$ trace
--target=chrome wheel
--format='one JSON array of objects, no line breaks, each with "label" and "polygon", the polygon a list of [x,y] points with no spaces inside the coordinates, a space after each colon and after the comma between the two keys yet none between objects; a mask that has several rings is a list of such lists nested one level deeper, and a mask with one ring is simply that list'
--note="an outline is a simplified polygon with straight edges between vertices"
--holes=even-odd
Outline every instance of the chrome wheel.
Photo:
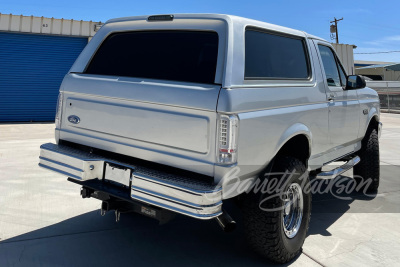
[{"label": "chrome wheel", "polygon": [[286,192],[286,198],[284,201],[284,205],[282,221],[283,227],[285,234],[288,238],[292,238],[296,236],[301,225],[303,214],[303,201],[302,190],[300,185],[296,183],[292,183],[288,188]]}]

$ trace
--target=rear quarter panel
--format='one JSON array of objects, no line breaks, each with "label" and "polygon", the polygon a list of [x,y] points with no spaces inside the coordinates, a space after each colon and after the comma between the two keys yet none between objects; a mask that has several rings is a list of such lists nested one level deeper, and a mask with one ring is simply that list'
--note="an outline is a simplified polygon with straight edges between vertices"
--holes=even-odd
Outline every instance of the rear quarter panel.
[{"label": "rear quarter panel", "polygon": [[233,85],[229,88],[221,89],[217,111],[223,113],[229,113],[238,114],[239,120],[238,149],[238,162],[236,168],[219,166],[215,168],[216,179],[224,184],[224,198],[229,198],[241,193],[234,190],[240,183],[253,179],[258,176],[274,157],[281,147],[291,138],[299,134],[305,135],[309,141],[311,156],[309,160],[309,165],[320,166],[324,163],[324,152],[329,149],[328,116],[328,103],[321,70],[318,63],[318,59],[315,48],[310,41],[307,41],[309,51],[311,68],[311,79],[300,81],[288,80],[248,81],[244,81],[244,55],[236,58],[237,62],[234,66],[241,68],[242,84]]},{"label": "rear quarter panel", "polygon": [[[309,139],[311,150],[311,154],[310,163],[323,165],[323,153],[329,148],[328,131],[328,111],[324,91],[320,92],[318,86],[311,86],[309,87],[291,87],[263,88],[253,89],[249,88],[226,90],[221,91],[218,111],[236,110],[239,118],[238,151],[238,166],[240,169],[240,178],[244,179],[255,176],[266,166],[279,150],[288,140],[296,135],[301,134],[305,135]],[[263,109],[255,110],[240,110],[240,106],[243,105],[243,99],[253,99],[258,99],[257,103],[265,107]],[[222,99],[229,99],[230,103],[225,109],[222,106],[225,101]]]}]

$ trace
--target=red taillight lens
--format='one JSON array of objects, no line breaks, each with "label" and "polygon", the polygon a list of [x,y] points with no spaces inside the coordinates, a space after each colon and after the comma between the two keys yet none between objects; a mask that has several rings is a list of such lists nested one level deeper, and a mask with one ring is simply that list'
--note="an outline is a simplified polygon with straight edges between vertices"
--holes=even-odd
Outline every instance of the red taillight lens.
[{"label": "red taillight lens", "polygon": [[237,143],[238,123],[239,121],[237,116],[233,115],[224,115],[220,114],[218,119],[217,142],[217,162],[220,164],[233,164],[237,162]]}]

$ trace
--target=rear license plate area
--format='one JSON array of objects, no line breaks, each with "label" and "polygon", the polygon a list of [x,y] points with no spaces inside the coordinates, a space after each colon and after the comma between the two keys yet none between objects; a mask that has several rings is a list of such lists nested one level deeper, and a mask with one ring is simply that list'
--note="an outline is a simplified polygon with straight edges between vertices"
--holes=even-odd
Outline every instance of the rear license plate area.
[{"label": "rear license plate area", "polygon": [[130,187],[130,180],[132,172],[133,171],[129,168],[115,164],[106,162],[105,165],[105,176],[104,180],[113,184],[125,187]]}]

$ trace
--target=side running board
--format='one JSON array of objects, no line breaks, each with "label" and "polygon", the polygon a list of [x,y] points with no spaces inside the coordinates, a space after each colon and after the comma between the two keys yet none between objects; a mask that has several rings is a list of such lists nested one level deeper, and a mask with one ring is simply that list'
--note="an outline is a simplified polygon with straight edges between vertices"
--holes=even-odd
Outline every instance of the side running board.
[{"label": "side running board", "polygon": [[317,179],[332,179],[351,169],[352,168],[360,162],[360,158],[361,157],[357,156],[348,161],[344,164],[334,169],[329,171],[323,172],[318,173],[316,176]]}]

